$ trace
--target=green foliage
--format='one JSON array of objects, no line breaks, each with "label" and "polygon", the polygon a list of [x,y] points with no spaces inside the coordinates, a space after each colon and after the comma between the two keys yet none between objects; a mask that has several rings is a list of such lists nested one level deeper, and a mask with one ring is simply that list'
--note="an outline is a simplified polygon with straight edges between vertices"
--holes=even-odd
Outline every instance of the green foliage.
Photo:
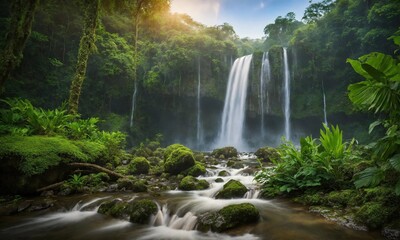
[{"label": "green foliage", "polygon": [[67,183],[72,189],[77,191],[81,191],[84,185],[84,180],[81,174],[72,174],[70,178]]},{"label": "green foliage", "polygon": [[369,228],[374,229],[380,228],[388,219],[391,213],[390,210],[386,207],[381,204],[383,203],[373,202],[369,202],[364,205],[356,212],[355,216],[355,220],[366,224]]},{"label": "green foliage", "polygon": [[271,196],[282,193],[288,193],[297,190],[303,191],[309,188],[322,187],[326,189],[336,188],[341,184],[349,181],[352,176],[347,176],[345,171],[342,169],[346,167],[345,162],[349,160],[351,155],[350,148],[347,143],[343,143],[342,132],[338,127],[331,126],[331,128],[324,126],[325,131],[321,130],[321,135],[319,139],[320,143],[317,142],[317,139],[313,139],[309,136],[300,140],[300,148],[298,149],[290,142],[286,142],[277,149],[280,158],[271,160],[276,164],[276,168],[266,168],[256,174],[255,180],[263,184],[264,188],[265,194]]},{"label": "green foliage", "polygon": [[[376,186],[384,182],[389,182],[393,187],[396,194],[400,195],[400,181],[390,176],[400,176],[400,117],[400,62],[398,58],[397,59],[382,53],[374,52],[363,56],[356,60],[348,59],[348,61],[356,72],[365,78],[365,80],[349,86],[349,97],[352,102],[362,110],[372,111],[375,113],[383,113],[384,118],[374,122],[370,125],[369,132],[371,133],[377,125],[382,125],[386,130],[386,134],[375,143],[373,150],[374,154],[373,156],[377,166],[368,168],[356,175],[355,186],[358,188],[372,186]],[[396,40],[399,36],[395,35],[392,38],[399,47],[400,45]]]}]

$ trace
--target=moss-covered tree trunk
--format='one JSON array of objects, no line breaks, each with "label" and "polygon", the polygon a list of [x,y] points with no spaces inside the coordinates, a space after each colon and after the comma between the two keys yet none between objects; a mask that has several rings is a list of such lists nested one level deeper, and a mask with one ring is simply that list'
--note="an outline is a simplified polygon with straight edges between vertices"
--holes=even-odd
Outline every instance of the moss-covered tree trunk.
[{"label": "moss-covered tree trunk", "polygon": [[82,85],[85,78],[88,59],[90,55],[95,49],[95,33],[98,19],[99,11],[99,0],[85,0],[84,25],[83,30],[83,34],[81,38],[79,47],[77,64],[74,77],[71,85],[69,99],[69,112],[75,115],[78,111],[79,99],[81,92]]},{"label": "moss-covered tree trunk", "polygon": [[5,81],[8,79],[12,70],[18,66],[21,61],[23,57],[22,53],[25,46],[27,40],[30,35],[35,11],[37,7],[39,0],[13,0],[11,4],[11,16],[9,30],[6,39],[5,47],[0,53],[0,94],[1,94]]}]

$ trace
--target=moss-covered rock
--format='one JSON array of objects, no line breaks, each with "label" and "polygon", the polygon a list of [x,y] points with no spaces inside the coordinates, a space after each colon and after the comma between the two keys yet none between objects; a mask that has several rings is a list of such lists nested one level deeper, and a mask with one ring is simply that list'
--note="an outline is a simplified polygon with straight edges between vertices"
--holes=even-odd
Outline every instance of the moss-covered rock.
[{"label": "moss-covered rock", "polygon": [[203,190],[208,188],[209,187],[209,183],[205,180],[199,180],[192,176],[185,176],[181,181],[178,187],[181,190],[187,191],[194,190]]},{"label": "moss-covered rock", "polygon": [[201,175],[204,175],[206,173],[206,169],[204,165],[203,164],[199,162],[195,162],[195,165],[188,169],[187,171],[187,175],[188,175],[192,176],[197,177]]},{"label": "moss-covered rock", "polygon": [[221,178],[217,178],[216,180],[215,178],[215,182],[220,183],[220,182],[224,182],[225,181]]},{"label": "moss-covered rock", "polygon": [[271,159],[276,159],[280,156],[279,155],[276,149],[271,147],[266,147],[268,146],[260,148],[255,152],[255,154],[258,158],[259,159],[264,162],[271,162]]},{"label": "moss-covered rock", "polygon": [[249,203],[244,203],[240,204],[230,205],[223,208],[215,213],[207,213],[199,217],[199,224],[198,229],[204,231],[210,230],[217,232],[222,232],[229,229],[256,222],[258,221],[260,216],[257,208],[253,205]]},{"label": "moss-covered rock", "polygon": [[148,187],[146,181],[141,179],[140,180],[136,179],[125,178],[121,178],[117,180],[118,189],[123,190],[129,190],[135,192],[147,192]]},{"label": "moss-covered rock", "polygon": [[148,160],[146,158],[142,157],[136,157],[131,161],[129,165],[129,169],[130,173],[135,174],[147,174],[149,170],[150,166],[150,164]]},{"label": "moss-covered rock", "polygon": [[355,220],[358,222],[365,224],[371,229],[376,229],[382,227],[384,223],[386,223],[393,209],[386,207],[380,203],[376,202],[369,202],[365,204],[360,208],[358,210],[355,214]]},{"label": "moss-covered rock", "polygon": [[149,221],[151,216],[156,214],[158,210],[158,208],[155,202],[150,199],[141,199],[143,200],[134,201],[128,204],[127,209],[128,214],[129,212],[129,218],[130,222],[141,224],[145,224]]},{"label": "moss-covered rock", "polygon": [[166,157],[164,165],[164,171],[173,175],[176,175],[194,166],[195,165],[195,161],[193,156],[193,152],[188,148],[182,145],[178,144],[174,144],[166,148],[165,155]]},{"label": "moss-covered rock", "polygon": [[223,177],[230,176],[230,173],[228,171],[224,170],[220,171],[218,174],[218,176]]},{"label": "moss-covered rock", "polygon": [[126,209],[127,205],[128,204],[118,199],[113,199],[115,200],[105,202],[99,207],[98,212],[99,213],[111,216],[117,218],[123,218],[127,217]]},{"label": "moss-covered rock", "polygon": [[211,156],[222,159],[227,159],[231,158],[236,157],[238,156],[238,152],[236,148],[232,147],[226,147],[222,148],[214,149],[211,154]]},{"label": "moss-covered rock", "polygon": [[353,201],[352,200],[355,196],[356,195],[354,191],[349,189],[347,190],[337,191],[333,191],[328,194],[325,198],[324,204],[328,206],[338,206],[345,207],[348,205],[352,205]]},{"label": "moss-covered rock", "polygon": [[223,199],[240,198],[244,196],[244,195],[248,190],[242,183],[236,180],[231,179],[230,181],[229,181],[225,184],[224,185],[222,190],[220,190],[216,196],[217,199]]}]

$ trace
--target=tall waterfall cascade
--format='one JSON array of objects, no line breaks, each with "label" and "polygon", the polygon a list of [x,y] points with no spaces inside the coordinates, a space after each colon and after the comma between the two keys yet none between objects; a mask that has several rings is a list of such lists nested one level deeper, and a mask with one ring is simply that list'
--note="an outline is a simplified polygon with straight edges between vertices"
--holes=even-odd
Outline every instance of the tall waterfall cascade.
[{"label": "tall waterfall cascade", "polygon": [[137,80],[135,80],[134,87],[134,91],[132,97],[131,115],[130,118],[130,127],[134,126],[133,125],[133,119],[135,107],[136,102],[137,90]]},{"label": "tall waterfall cascade", "polygon": [[248,78],[251,63],[252,59],[252,55],[249,55],[236,59],[230,71],[224,106],[219,136],[217,143],[218,146],[233,146],[241,150],[245,149],[246,145],[243,140],[243,133],[245,116]]},{"label": "tall waterfall cascade", "polygon": [[202,130],[201,121],[201,102],[200,98],[201,92],[201,70],[200,59],[198,59],[198,75],[197,94],[197,132],[196,136],[197,140],[197,145],[199,149],[203,144]]},{"label": "tall waterfall cascade", "polygon": [[287,140],[291,140],[291,136],[290,115],[290,76],[288,59],[287,52],[287,48],[283,48],[284,71],[284,89],[283,87],[284,93],[283,109],[284,115],[284,135],[286,139]]},{"label": "tall waterfall cascade", "polygon": [[261,136],[263,140],[265,137],[265,126],[264,111],[265,109],[264,104],[266,98],[267,100],[266,105],[266,111],[268,114],[270,108],[268,98],[268,91],[266,91],[267,84],[268,84],[271,78],[271,72],[269,59],[268,54],[268,52],[264,52],[263,54],[261,66],[260,81],[260,90],[259,95],[260,105],[259,103],[260,108],[260,112],[261,118],[260,126]]}]

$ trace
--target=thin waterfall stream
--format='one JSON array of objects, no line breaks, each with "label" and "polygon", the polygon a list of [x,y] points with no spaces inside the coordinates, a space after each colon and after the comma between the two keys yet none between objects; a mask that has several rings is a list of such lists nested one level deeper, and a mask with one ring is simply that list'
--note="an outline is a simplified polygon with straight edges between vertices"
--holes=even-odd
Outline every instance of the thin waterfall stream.
[{"label": "thin waterfall stream", "polygon": [[201,148],[203,144],[202,139],[201,117],[201,67],[200,58],[198,58],[198,75],[197,94],[197,133],[196,131],[197,145],[198,149],[200,149]]},{"label": "thin waterfall stream", "polygon": [[286,139],[287,140],[291,140],[291,136],[290,117],[290,76],[288,59],[287,52],[287,48],[283,48],[284,71],[284,103],[283,101],[284,117],[285,121],[284,122],[284,135]]}]

